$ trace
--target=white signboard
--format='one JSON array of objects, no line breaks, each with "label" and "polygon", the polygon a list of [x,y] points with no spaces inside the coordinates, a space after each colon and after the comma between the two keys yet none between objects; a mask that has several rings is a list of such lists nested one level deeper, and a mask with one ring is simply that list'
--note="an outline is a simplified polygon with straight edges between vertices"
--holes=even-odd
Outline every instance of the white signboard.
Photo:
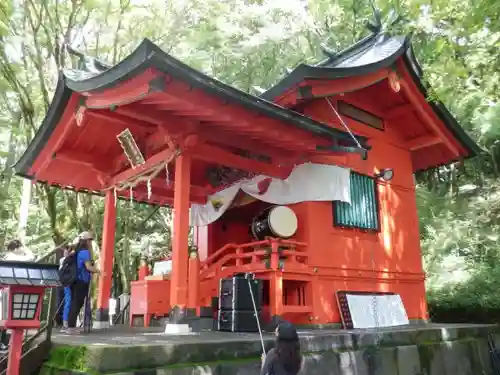
[{"label": "white signboard", "polygon": [[360,329],[366,328],[387,327],[406,325],[410,323],[402,301],[400,295],[396,294],[392,295],[364,295],[348,294],[346,295],[353,324],[353,328]]},{"label": "white signboard", "polygon": [[153,274],[154,276],[167,275],[171,273],[172,269],[172,260],[169,260],[165,261],[155,262],[154,266],[153,267]]}]

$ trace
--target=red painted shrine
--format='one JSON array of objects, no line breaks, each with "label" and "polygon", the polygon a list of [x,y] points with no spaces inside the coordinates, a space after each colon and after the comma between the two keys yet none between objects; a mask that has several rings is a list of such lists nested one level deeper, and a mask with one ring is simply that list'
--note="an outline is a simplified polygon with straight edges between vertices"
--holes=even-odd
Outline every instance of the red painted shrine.
[{"label": "red painted shrine", "polygon": [[[133,285],[147,301],[132,300],[131,305],[141,305],[147,322],[154,315],[165,315],[176,308],[197,311],[211,305],[212,297],[217,296],[219,279],[241,272],[251,272],[264,281],[263,303],[266,317],[281,316],[297,323],[337,323],[341,321],[336,291],[391,292],[400,295],[409,320],[425,320],[427,316],[413,173],[476,155],[480,151],[442,104],[427,101],[420,71],[408,39],[375,33],[339,54],[331,55],[317,66],[301,65],[259,98],[240,91],[192,69],[168,55],[147,40],[116,67],[96,66],[102,72],[83,78],[75,70],[60,76],[53,102],[36,136],[16,166],[17,173],[34,181],[70,189],[105,195],[105,209],[100,266],[104,273],[99,279],[98,320],[107,321],[115,238],[116,197],[158,205],[174,205],[173,267],[169,280],[139,280]],[[188,246],[190,210],[199,256],[190,257]],[[255,220],[275,220],[269,236],[256,234]],[[289,207],[294,215],[285,210],[277,210],[275,205]]]}]

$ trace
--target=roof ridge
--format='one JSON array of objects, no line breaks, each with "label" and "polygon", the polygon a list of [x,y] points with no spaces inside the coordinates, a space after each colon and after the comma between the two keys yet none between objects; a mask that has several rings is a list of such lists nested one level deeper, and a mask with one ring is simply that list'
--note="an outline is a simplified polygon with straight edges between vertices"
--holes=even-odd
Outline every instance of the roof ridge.
[{"label": "roof ridge", "polygon": [[371,33],[371,34],[359,40],[355,43],[337,53],[336,53],[319,63],[313,66],[318,67],[324,67],[331,64],[335,63],[339,60],[347,58],[351,56],[345,56],[353,52],[359,52],[356,50],[360,47],[365,47],[365,43],[366,44],[381,35],[383,33]]}]

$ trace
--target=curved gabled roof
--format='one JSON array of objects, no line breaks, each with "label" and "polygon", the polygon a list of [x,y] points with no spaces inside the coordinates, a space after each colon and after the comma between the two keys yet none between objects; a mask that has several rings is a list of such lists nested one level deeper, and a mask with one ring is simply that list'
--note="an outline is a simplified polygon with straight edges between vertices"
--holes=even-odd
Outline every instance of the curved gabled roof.
[{"label": "curved gabled roof", "polygon": [[[30,170],[34,162],[51,136],[54,130],[61,119],[74,93],[88,93],[99,92],[113,87],[136,76],[150,68],[154,68],[160,72],[167,74],[226,101],[236,103],[260,114],[281,121],[285,124],[305,130],[314,135],[332,139],[340,139],[350,146],[356,147],[356,144],[348,133],[336,129],[289,109],[282,107],[263,98],[257,97],[234,88],[193,69],[167,54],[146,38],[135,51],[115,66],[105,70],[107,66],[94,64],[92,71],[86,71],[68,70],[60,74],[55,94],[47,114],[39,130],[23,155],[14,167],[17,174],[30,178]],[[367,138],[357,137],[359,142],[368,149],[365,143]]]},{"label": "curved gabled roof", "polygon": [[[409,73],[422,94],[427,98],[428,94],[422,82],[422,70],[416,59],[412,49],[409,37],[392,36],[382,33],[377,33],[369,36],[338,54],[333,55],[316,66],[301,64],[274,86],[260,96],[265,99],[272,101],[297,85],[307,79],[335,79],[359,76],[375,72],[381,69],[391,67],[401,57]],[[467,134],[441,102],[429,101],[431,108],[457,140],[461,143],[468,152],[468,157],[476,156],[483,151]]]}]

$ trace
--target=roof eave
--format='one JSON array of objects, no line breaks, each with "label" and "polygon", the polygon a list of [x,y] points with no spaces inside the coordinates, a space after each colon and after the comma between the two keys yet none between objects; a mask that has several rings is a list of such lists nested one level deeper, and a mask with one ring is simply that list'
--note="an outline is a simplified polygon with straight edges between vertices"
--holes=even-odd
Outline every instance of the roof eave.
[{"label": "roof eave", "polygon": [[[55,93],[48,111],[35,137],[14,167],[16,174],[25,177],[30,177],[30,169],[59,122],[73,93],[102,91],[141,73],[151,67],[170,75],[184,79],[188,84],[250,108],[319,136],[334,139],[350,139],[348,133],[330,127],[315,121],[303,115],[279,106],[262,98],[256,97],[224,84],[193,69],[167,54],[146,38],[135,51],[116,66],[96,76],[83,80],[73,80],[60,73]],[[357,137],[359,142],[364,145],[368,139],[364,137]]]},{"label": "roof eave", "polygon": [[[466,158],[474,157],[484,153],[484,152],[470,136],[466,132],[457,121],[442,102],[438,101],[428,101],[429,104],[434,112],[446,127],[468,152]],[[416,58],[413,49],[410,44],[404,55],[403,61],[407,69],[415,84],[424,97],[428,99],[428,93],[422,82],[423,76],[423,71]]]},{"label": "roof eave", "polygon": [[[236,103],[253,110],[257,110],[262,113],[272,118],[283,121],[314,134],[319,136],[333,138],[350,139],[349,133],[333,128],[313,120],[308,117],[289,109],[284,108],[276,104],[259,97],[254,96],[222,83],[195,70],[166,54],[162,51],[152,56],[152,65],[157,69],[165,74],[169,74],[174,76],[174,78],[179,78],[204,91],[231,100]],[[367,139],[364,137],[357,137],[361,143],[365,143]]]},{"label": "roof eave", "polygon": [[385,58],[374,63],[360,66],[344,67],[327,67],[326,64],[344,60],[350,57],[354,54],[354,47],[366,49],[368,44],[376,40],[379,35],[375,34],[365,38],[359,42],[343,51],[338,54],[332,59],[323,62],[315,66],[303,64],[300,65],[275,85],[259,96],[269,101],[273,101],[278,97],[297,85],[307,79],[335,79],[360,76],[372,73],[384,68],[392,66],[397,59],[405,52],[409,43],[410,37],[406,37],[402,43],[400,48],[390,55]]},{"label": "roof eave", "polygon": [[64,113],[64,112],[73,92],[66,85],[66,80],[62,72],[60,72],[54,96],[48,111],[39,129],[21,157],[13,166],[15,173],[20,176],[31,179],[32,177],[29,173],[32,165],[56,127]]},{"label": "roof eave", "polygon": [[[414,55],[411,43],[411,36],[406,36],[401,48],[385,59],[373,64],[362,66],[343,68],[331,68],[325,67],[326,63],[332,62],[336,59],[343,59],[352,55],[355,48],[351,47],[340,53],[332,59],[315,66],[301,65],[294,70],[277,84],[262,94],[261,97],[271,101],[297,85],[307,79],[334,79],[357,76],[371,73],[379,69],[386,68],[392,65],[399,57],[403,56],[403,60],[408,71],[417,86],[424,97],[428,98],[428,93],[422,83],[423,72]],[[441,102],[433,101],[428,101],[429,104],[434,112],[447,128],[467,151],[467,157],[474,157],[484,152],[472,139],[458,123],[451,113]],[[375,40],[376,35],[372,35],[362,40],[355,45],[360,48],[366,48],[367,44]]]}]

